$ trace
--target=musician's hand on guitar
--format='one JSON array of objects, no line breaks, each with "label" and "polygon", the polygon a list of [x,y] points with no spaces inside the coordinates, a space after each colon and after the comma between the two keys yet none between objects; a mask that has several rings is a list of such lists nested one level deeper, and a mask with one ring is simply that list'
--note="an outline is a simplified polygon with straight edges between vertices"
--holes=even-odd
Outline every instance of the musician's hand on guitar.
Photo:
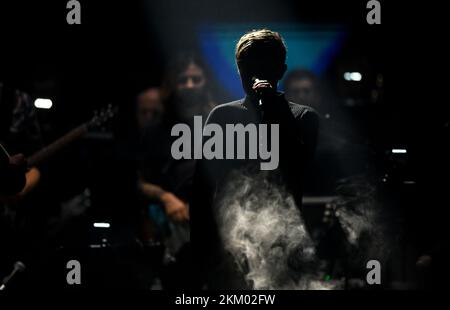
[{"label": "musician's hand on guitar", "polygon": [[138,187],[142,193],[148,198],[153,199],[157,199],[163,203],[166,213],[169,218],[174,221],[185,221],[189,220],[189,213],[188,208],[186,203],[185,203],[177,197],[173,193],[166,191],[161,187],[157,185],[150,183],[146,182],[141,178],[139,178],[138,183]]},{"label": "musician's hand on guitar", "polygon": [[187,204],[181,200],[172,193],[168,192],[164,192],[160,198],[164,205],[166,213],[169,218],[174,221],[180,222],[189,220],[189,213]]},{"label": "musician's hand on guitar", "polygon": [[9,158],[9,163],[12,165],[23,166],[27,165],[26,164],[25,156],[22,154],[18,154],[14,155]]}]

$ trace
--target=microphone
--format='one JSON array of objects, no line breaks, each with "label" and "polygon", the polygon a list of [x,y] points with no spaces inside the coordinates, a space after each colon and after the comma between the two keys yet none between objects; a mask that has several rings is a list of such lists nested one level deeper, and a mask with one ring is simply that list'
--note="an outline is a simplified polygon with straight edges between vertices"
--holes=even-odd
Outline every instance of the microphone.
[{"label": "microphone", "polygon": [[16,273],[21,272],[23,272],[26,268],[26,266],[20,261],[16,261],[18,262],[15,262],[13,271],[7,276],[3,279],[2,283],[0,286],[0,290],[4,290],[8,282],[14,277]]},{"label": "microphone", "polygon": [[265,82],[270,86],[266,87],[261,87],[257,89],[254,89],[255,93],[259,96],[259,106],[262,106],[263,104],[262,98],[267,94],[272,91],[272,87],[268,82],[268,80],[257,78],[259,77],[253,76],[251,80],[252,80],[253,86],[256,82],[257,83],[264,81]]}]

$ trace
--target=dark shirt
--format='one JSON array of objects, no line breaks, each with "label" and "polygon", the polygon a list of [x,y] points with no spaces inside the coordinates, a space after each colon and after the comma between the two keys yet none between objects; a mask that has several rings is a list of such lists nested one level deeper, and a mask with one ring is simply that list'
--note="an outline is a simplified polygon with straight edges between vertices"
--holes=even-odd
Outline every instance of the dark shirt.
[{"label": "dark shirt", "polygon": [[190,194],[192,177],[195,167],[195,161],[187,159],[175,160],[171,154],[171,146],[175,138],[171,136],[171,130],[174,122],[162,122],[164,123],[153,124],[147,127],[142,135],[138,155],[139,175],[147,182],[160,186],[165,190],[173,193],[181,199],[187,201]]},{"label": "dark shirt", "polygon": [[[259,106],[257,99],[250,97],[218,106],[211,111],[206,124],[218,124],[225,134],[225,124],[241,124],[245,126],[249,124],[279,124],[279,167],[273,171],[261,172],[260,167],[260,159],[199,160],[194,178],[194,187],[190,210],[191,224],[191,239],[194,263],[196,264],[201,275],[194,278],[198,281],[193,285],[202,285],[206,280],[207,274],[223,263],[227,255],[223,250],[222,237],[219,232],[221,228],[216,219],[219,212],[218,207],[227,207],[220,204],[220,200],[230,194],[233,184],[239,184],[238,177],[254,178],[267,177],[269,181],[281,186],[293,196],[297,207],[301,209],[301,202],[303,187],[303,172],[314,152],[318,128],[318,117],[315,111],[308,107],[288,102],[281,93],[277,93]],[[217,288],[240,288],[240,284],[234,285],[235,279],[240,277],[239,272],[232,271],[232,267],[225,271],[219,273],[230,275],[230,279],[221,279],[222,283],[217,284]],[[215,287],[214,283],[209,287]]]}]

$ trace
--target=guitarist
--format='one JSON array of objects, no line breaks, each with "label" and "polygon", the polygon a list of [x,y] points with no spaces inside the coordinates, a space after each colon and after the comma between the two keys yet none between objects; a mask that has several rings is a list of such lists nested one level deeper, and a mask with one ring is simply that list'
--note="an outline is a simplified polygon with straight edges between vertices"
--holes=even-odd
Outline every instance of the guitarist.
[{"label": "guitarist", "polygon": [[[21,215],[20,209],[9,207],[15,205],[33,190],[39,184],[41,173],[36,167],[27,168],[26,160],[24,154],[29,154],[40,147],[42,143],[39,125],[31,98],[26,92],[9,87],[0,81],[0,253],[0,278],[10,272],[11,267],[17,259],[24,260],[23,254],[24,246],[20,238]],[[16,154],[11,156],[8,154]]]},{"label": "guitarist", "polygon": [[159,88],[153,87],[145,90],[137,96],[136,109],[136,118],[139,135],[138,162],[138,189],[143,216],[142,220],[141,231],[143,241],[158,241],[164,245],[165,253],[161,266],[156,266],[158,276],[164,289],[173,289],[185,287],[187,282],[188,261],[186,256],[189,239],[189,211],[186,186],[184,180],[188,178],[192,163],[190,161],[176,162],[171,157],[170,148],[171,142],[170,129],[173,122],[169,120],[169,114],[161,97]]},{"label": "guitarist", "polygon": [[[35,167],[30,167],[27,172],[25,156],[22,153],[28,154],[42,146],[42,142],[39,124],[36,116],[36,112],[30,96],[25,92],[9,88],[4,84],[0,82],[0,144],[2,144],[0,151],[0,202],[19,200],[35,188],[40,179],[40,171]],[[9,156],[8,152],[12,152],[15,156]]]}]

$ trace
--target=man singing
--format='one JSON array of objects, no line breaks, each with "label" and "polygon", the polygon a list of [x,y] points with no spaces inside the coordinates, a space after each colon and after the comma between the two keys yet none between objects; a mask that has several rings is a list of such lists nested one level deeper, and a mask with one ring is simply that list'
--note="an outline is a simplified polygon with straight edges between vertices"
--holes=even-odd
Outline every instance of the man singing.
[{"label": "man singing", "polygon": [[[253,229],[241,219],[252,210],[258,212],[257,208],[267,202],[266,189],[277,188],[290,195],[298,208],[301,209],[303,174],[304,169],[314,152],[318,127],[318,116],[311,108],[287,101],[282,93],[277,91],[277,85],[286,71],[286,46],[281,36],[276,32],[266,29],[252,31],[242,36],[236,46],[235,56],[238,69],[246,97],[240,100],[220,105],[213,109],[207,118],[207,124],[218,124],[225,133],[227,124],[241,124],[245,126],[249,124],[277,124],[279,129],[279,150],[270,150],[279,152],[279,166],[273,171],[261,171],[260,166],[261,159],[249,159],[248,139],[241,140],[246,153],[245,159],[225,159],[201,160],[197,162],[196,174],[194,178],[194,190],[191,205],[191,239],[194,263],[199,274],[194,275],[195,285],[212,289],[221,288],[229,289],[253,287],[244,277],[250,271],[252,262],[236,263],[239,259],[235,253],[229,253],[228,248],[229,242],[240,243],[235,237],[241,235],[245,238],[247,229]],[[223,141],[224,151],[232,146]],[[270,143],[259,136],[258,143]],[[234,152],[238,148],[237,141],[234,146]],[[268,133],[268,139],[275,137]],[[243,228],[242,233],[235,233]],[[243,222],[242,227],[236,226]],[[234,207],[239,205],[239,211]]]}]

